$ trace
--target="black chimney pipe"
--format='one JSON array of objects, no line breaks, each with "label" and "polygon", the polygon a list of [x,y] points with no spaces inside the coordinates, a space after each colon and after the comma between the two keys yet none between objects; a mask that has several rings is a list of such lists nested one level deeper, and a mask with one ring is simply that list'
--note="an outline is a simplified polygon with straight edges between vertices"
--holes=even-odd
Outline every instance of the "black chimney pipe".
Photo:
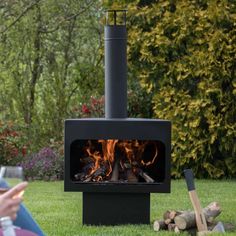
[{"label": "black chimney pipe", "polygon": [[104,38],[105,42],[105,118],[111,119],[114,118],[127,118],[127,58],[126,54],[127,48],[127,42],[126,19],[126,10],[107,10],[106,13],[105,36]]}]

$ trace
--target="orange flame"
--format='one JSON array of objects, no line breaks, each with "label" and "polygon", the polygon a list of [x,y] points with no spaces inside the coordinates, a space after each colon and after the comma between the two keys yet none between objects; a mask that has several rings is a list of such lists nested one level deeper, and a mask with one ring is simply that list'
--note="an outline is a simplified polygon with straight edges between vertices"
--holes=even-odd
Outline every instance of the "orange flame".
[{"label": "orange flame", "polygon": [[158,155],[158,151],[157,146],[153,143],[154,144],[155,152],[155,153],[151,161],[144,162],[144,160],[141,160],[141,162],[144,166],[148,166],[153,164],[155,161]]},{"label": "orange flame", "polygon": [[87,148],[86,150],[90,157],[92,157],[94,160],[94,166],[91,171],[90,174],[90,175],[94,173],[100,166],[100,163],[102,160],[100,153],[97,151],[96,150],[93,154],[90,149],[91,148]]},{"label": "orange flame", "polygon": [[115,158],[115,148],[117,142],[118,142],[117,138],[116,140],[98,140],[98,142],[102,144],[103,156],[104,162],[107,162],[109,165],[108,173],[106,173],[106,176],[109,176],[111,174],[112,170],[112,166],[114,162]]},{"label": "orange flame", "polygon": [[[95,178],[96,181],[103,181],[105,177],[108,180],[111,176],[113,166],[116,158],[119,158],[120,165],[123,169],[121,162],[129,162],[134,169],[136,166],[140,165],[144,166],[148,166],[154,163],[158,155],[158,150],[156,145],[153,141],[154,149],[154,155],[150,160],[145,162],[142,158],[145,151],[147,145],[152,145],[151,141],[128,140],[109,139],[107,140],[98,140],[98,144],[102,145],[99,149],[91,140],[88,141],[88,145],[85,149],[90,158],[92,158],[94,162],[94,166],[91,169],[89,176],[95,173],[100,168],[104,169],[104,173],[103,177],[100,175]],[[116,157],[117,154],[120,157]]]}]

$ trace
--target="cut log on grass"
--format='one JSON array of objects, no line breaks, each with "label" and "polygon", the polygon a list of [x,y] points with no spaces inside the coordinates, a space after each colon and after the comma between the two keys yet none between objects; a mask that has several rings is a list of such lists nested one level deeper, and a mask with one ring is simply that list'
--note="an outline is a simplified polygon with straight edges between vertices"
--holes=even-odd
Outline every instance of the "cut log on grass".
[{"label": "cut log on grass", "polygon": [[171,223],[174,223],[174,221],[169,218],[165,220],[164,221],[166,225],[167,225]]},{"label": "cut log on grass", "polygon": [[176,233],[180,233],[180,229],[176,226],[176,224],[171,223],[169,224],[168,225],[168,231],[172,231]]},{"label": "cut log on grass", "polygon": [[175,224],[174,231],[176,233],[180,233],[181,231]]},{"label": "cut log on grass", "polygon": [[[178,228],[182,230],[191,228],[196,226],[196,222],[194,210],[190,212],[185,212],[175,217],[174,220],[175,224],[179,227]],[[205,216],[207,222],[210,223],[221,213],[221,210],[219,205],[217,202],[213,202],[203,209],[203,212]]]},{"label": "cut log on grass", "polygon": [[207,207],[206,206],[203,210],[203,212],[205,216],[207,222],[209,223],[213,222],[216,217],[221,213],[221,209],[219,203],[215,202],[210,203]]},{"label": "cut log on grass", "polygon": [[189,211],[182,211],[176,210],[178,211],[174,210],[167,210],[163,215],[163,219],[165,220],[169,219],[174,220],[175,217],[182,214],[186,212],[191,212]]},{"label": "cut log on grass", "polygon": [[167,225],[165,224],[164,220],[155,220],[153,226],[154,231],[166,230],[167,229]]},{"label": "cut log on grass", "polygon": [[168,211],[164,212],[163,217],[164,220],[171,218],[169,216],[171,211],[170,210],[166,210]]},{"label": "cut log on grass", "polygon": [[172,220],[174,220],[175,217],[182,214],[186,212],[189,212],[187,211],[179,211],[171,210],[169,214],[169,218]]},{"label": "cut log on grass", "polygon": [[167,225],[171,223],[174,223],[174,219],[175,217],[184,213],[188,211],[181,211],[169,210],[165,212],[163,216],[164,220]]},{"label": "cut log on grass", "polygon": [[173,210],[171,211],[170,212],[169,217],[171,220],[175,220],[173,219],[177,216],[177,212]]},{"label": "cut log on grass", "polygon": [[196,226],[195,213],[193,212],[186,212],[180,215],[175,217],[174,221],[178,228],[182,230],[188,229]]},{"label": "cut log on grass", "polygon": [[171,223],[169,224],[168,225],[168,231],[174,231],[174,230],[176,226],[176,225]]}]

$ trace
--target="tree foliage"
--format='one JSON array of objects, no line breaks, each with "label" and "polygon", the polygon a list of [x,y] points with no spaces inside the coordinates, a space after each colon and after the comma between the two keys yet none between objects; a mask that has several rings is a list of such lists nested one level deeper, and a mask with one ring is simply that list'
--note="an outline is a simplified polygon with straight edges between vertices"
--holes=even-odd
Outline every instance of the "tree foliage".
[{"label": "tree foliage", "polygon": [[27,140],[25,140],[21,130],[19,130],[17,126],[12,121],[4,122],[0,121],[0,161],[1,165],[14,165],[18,163],[20,159],[26,155],[28,151],[28,144]]},{"label": "tree foliage", "polygon": [[63,131],[63,120],[68,117],[70,108],[74,104],[82,101],[94,93],[103,94],[103,72],[101,64],[102,58],[99,51],[101,46],[101,32],[99,21],[101,12],[99,2],[89,0],[79,1],[74,0],[68,1],[62,0],[54,1],[56,0],[43,1],[39,0],[13,1],[3,0],[0,4],[0,61],[0,75],[1,83],[0,87],[1,119],[12,119],[28,126],[28,138],[37,140],[37,144],[45,142],[51,137],[61,139]]},{"label": "tree foliage", "polygon": [[172,176],[180,177],[184,168],[189,167],[193,168],[198,177],[208,177],[216,178],[225,176],[236,177],[236,109],[235,105],[236,97],[236,16],[236,2],[231,0],[213,1],[201,0],[171,0],[149,1],[136,0],[132,1],[123,1],[119,4],[106,1],[109,6],[128,7],[129,51],[129,64],[134,74],[138,76],[141,84],[153,97],[154,117],[172,120]]}]

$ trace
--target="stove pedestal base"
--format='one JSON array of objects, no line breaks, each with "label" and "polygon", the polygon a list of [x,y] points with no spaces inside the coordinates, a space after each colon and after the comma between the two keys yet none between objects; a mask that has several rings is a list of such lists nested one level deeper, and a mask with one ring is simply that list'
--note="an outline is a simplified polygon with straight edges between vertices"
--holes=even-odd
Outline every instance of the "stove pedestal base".
[{"label": "stove pedestal base", "polygon": [[110,225],[133,224],[150,224],[150,193],[107,193],[87,192],[83,192],[83,224],[90,225]]}]

